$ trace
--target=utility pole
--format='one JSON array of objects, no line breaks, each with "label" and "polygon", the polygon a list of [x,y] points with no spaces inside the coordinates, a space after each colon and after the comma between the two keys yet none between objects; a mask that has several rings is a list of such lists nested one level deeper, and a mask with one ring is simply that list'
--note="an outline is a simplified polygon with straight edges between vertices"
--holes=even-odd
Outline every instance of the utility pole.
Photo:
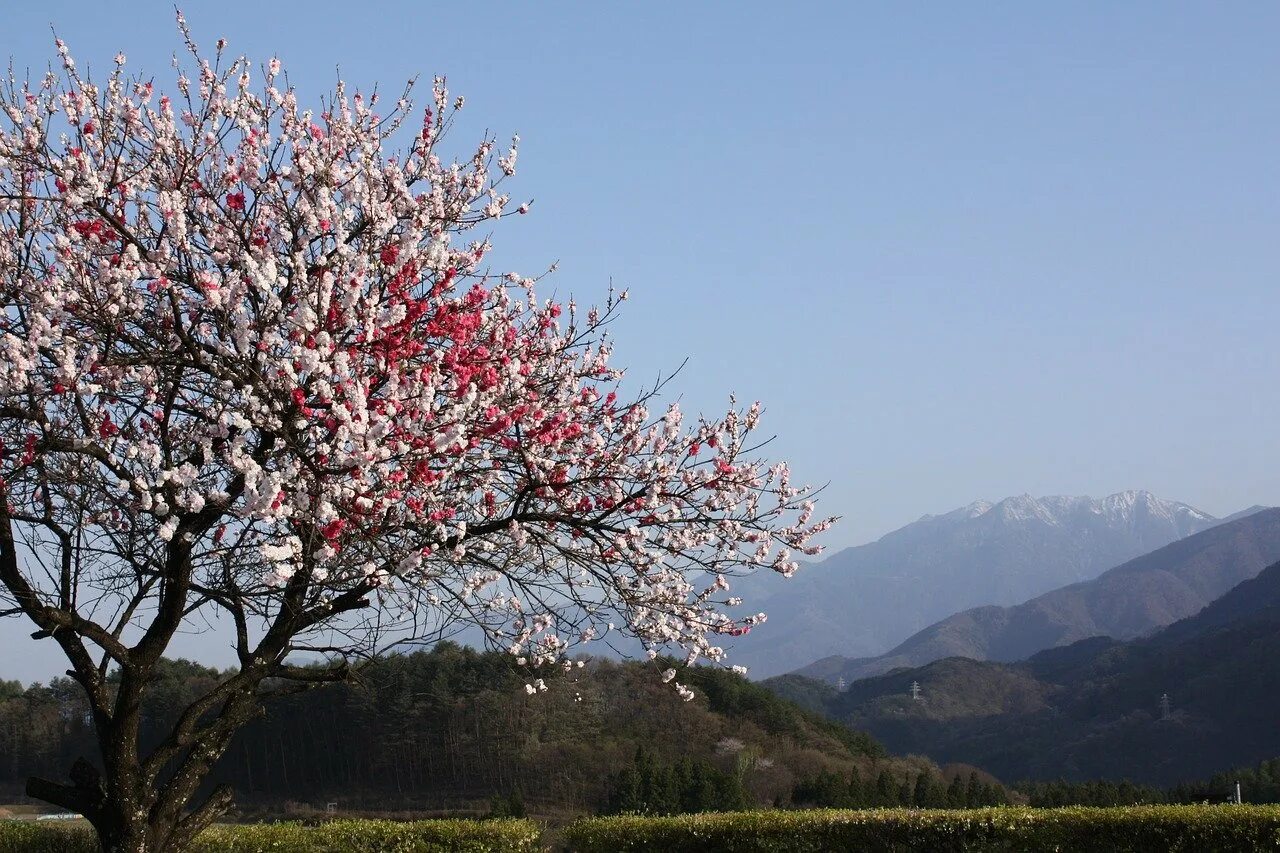
[{"label": "utility pole", "polygon": [[921,701],[921,689],[917,681],[913,681],[911,684],[910,689],[911,696],[914,701]]},{"label": "utility pole", "polygon": [[1237,805],[1242,804],[1242,799],[1241,784],[1238,780],[1236,783],[1235,796],[1235,801]]}]

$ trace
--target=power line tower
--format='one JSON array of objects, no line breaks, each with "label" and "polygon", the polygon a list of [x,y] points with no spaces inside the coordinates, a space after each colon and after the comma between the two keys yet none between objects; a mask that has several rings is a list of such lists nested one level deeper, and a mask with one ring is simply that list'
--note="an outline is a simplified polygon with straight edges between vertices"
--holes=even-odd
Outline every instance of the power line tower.
[{"label": "power line tower", "polygon": [[837,678],[836,687],[837,691],[843,692],[847,688],[847,683],[844,677],[841,676]]},{"label": "power line tower", "polygon": [[911,683],[910,690],[911,696],[914,701],[921,701],[921,689],[918,681],[914,681]]},{"label": "power line tower", "polygon": [[1168,694],[1164,693],[1160,699],[1161,715],[1161,720],[1168,720],[1171,716],[1171,701]]}]

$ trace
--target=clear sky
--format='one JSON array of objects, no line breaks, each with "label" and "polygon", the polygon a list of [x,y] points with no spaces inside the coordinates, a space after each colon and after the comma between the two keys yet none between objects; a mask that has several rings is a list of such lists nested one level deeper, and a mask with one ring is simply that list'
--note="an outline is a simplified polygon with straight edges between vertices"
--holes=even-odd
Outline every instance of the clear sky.
[{"label": "clear sky", "polygon": [[[587,302],[614,281],[634,296],[618,330],[617,360],[639,380],[690,359],[677,385],[688,409],[714,410],[730,391],[765,402],[774,455],[791,460],[801,479],[829,483],[825,508],[847,519],[826,541],[836,547],[864,542],[927,513],[1016,493],[1096,495],[1141,487],[1221,515],[1255,503],[1280,503],[1280,351],[1275,344],[1280,299],[1280,5],[1273,3],[525,3],[278,3],[200,0],[182,5],[203,46],[225,34],[233,51],[282,59],[303,95],[325,92],[336,77],[393,91],[412,74],[444,74],[468,104],[452,143],[461,154],[484,129],[523,137],[515,195],[536,198],[531,215],[503,222],[493,234],[499,266],[533,272],[559,258],[556,288]],[[6,4],[0,52],[37,71],[52,57],[51,23],[84,65],[105,70],[117,49],[172,89],[168,55],[179,46],[168,2]]]}]

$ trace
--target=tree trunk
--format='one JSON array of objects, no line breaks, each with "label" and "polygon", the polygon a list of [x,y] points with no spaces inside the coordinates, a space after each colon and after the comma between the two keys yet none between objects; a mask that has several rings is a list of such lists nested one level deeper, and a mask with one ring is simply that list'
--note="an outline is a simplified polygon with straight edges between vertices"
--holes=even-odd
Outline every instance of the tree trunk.
[{"label": "tree trunk", "polygon": [[118,802],[105,804],[106,813],[94,824],[104,853],[168,853],[172,849],[165,844],[171,828],[149,825],[147,811],[140,803]]},{"label": "tree trunk", "polygon": [[104,853],[180,853],[188,848],[200,832],[229,810],[232,800],[230,789],[220,787],[202,804],[193,811],[176,818],[173,809],[154,805],[149,809],[147,803],[165,799],[163,793],[153,793],[145,796],[110,794],[87,816],[97,832]]},{"label": "tree trunk", "polygon": [[[219,786],[203,803],[191,804],[187,801],[225,749],[226,742],[216,742],[207,747],[198,760],[187,762],[177,776],[159,781],[147,781],[136,762],[127,767],[115,767],[104,781],[96,768],[83,759],[77,761],[70,771],[71,785],[50,782],[39,778],[28,779],[27,795],[83,815],[97,832],[104,853],[179,853],[188,848],[200,832],[230,809],[233,797],[229,788]],[[104,753],[118,759],[120,751],[109,751],[103,742]]]},{"label": "tree trunk", "polygon": [[96,769],[80,758],[71,770],[72,786],[35,778],[28,779],[27,795],[83,815],[91,824],[98,835],[104,853],[169,853],[166,841],[173,827],[152,826],[149,813],[139,792],[122,790],[114,785],[111,790],[102,784]]}]

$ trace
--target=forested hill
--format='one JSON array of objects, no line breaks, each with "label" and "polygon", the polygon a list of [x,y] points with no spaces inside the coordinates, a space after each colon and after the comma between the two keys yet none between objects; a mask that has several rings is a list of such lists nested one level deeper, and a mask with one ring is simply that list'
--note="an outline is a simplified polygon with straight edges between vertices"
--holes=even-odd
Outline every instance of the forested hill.
[{"label": "forested hill", "polygon": [[[1005,779],[1123,779],[1168,786],[1280,755],[1280,728],[1276,724],[1275,702],[1280,698],[1280,562],[1239,585],[1198,613],[1149,637],[1125,642],[1099,637],[1040,653],[1018,664],[1001,664],[952,658],[855,682],[845,692],[797,675],[771,681],[771,686],[781,693],[875,735],[892,750],[925,754],[936,760],[976,763]],[[918,699],[911,696],[912,683],[918,685]]]},{"label": "forested hill", "polygon": [[[809,712],[728,671],[706,667],[682,669],[679,679],[697,694],[688,703],[658,677],[664,664],[596,662],[546,679],[547,691],[527,693],[528,673],[518,672],[509,656],[445,644],[431,651],[390,658],[364,671],[358,684],[327,687],[275,701],[264,717],[247,728],[224,759],[214,781],[230,783],[248,806],[296,802],[371,810],[484,809],[492,796],[520,795],[531,810],[541,814],[593,811],[607,802],[611,777],[632,765],[640,746],[651,764],[674,766],[684,758],[686,770],[740,783],[748,805],[789,801],[796,782],[826,774],[874,779],[887,770],[899,782],[932,767],[925,760],[891,758],[870,738]],[[59,679],[50,685],[27,688],[0,681],[0,785],[13,794],[30,773],[61,779],[77,756],[95,754],[78,688]],[[178,660],[165,665],[160,690],[146,711],[149,740],[193,697],[220,677],[218,672]]]}]

